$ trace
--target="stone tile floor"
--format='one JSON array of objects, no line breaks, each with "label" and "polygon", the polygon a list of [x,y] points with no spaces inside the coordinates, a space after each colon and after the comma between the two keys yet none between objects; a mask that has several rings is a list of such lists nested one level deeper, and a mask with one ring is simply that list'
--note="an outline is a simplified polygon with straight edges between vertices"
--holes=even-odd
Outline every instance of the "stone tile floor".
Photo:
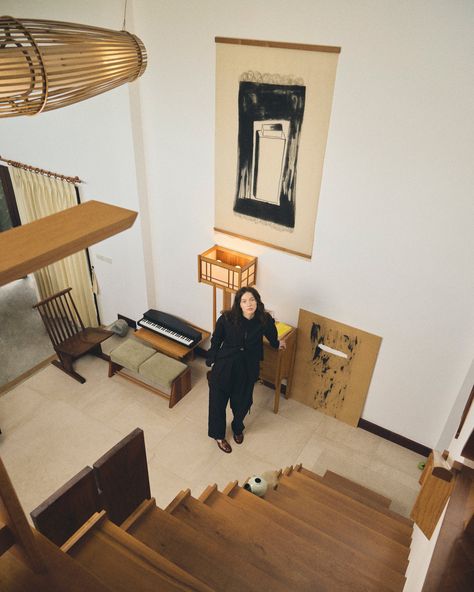
[{"label": "stone tile floor", "polygon": [[[234,478],[242,482],[251,475],[300,463],[319,474],[331,469],[392,499],[391,509],[408,516],[416,497],[420,472],[416,464],[424,457],[360,429],[349,426],[292,400],[281,399],[279,414],[273,414],[273,390],[256,384],[253,406],[246,422],[245,440],[242,446],[233,445],[233,454],[223,454],[207,435],[207,392],[206,368],[202,359],[192,361],[193,389],[171,410],[167,401],[117,376],[107,378],[107,362],[88,355],[75,363],[78,370],[88,380],[83,386],[50,364],[0,397],[0,454],[24,508],[27,513],[85,466],[89,465],[136,427],[144,429],[152,494],[160,507],[165,507],[181,489],[189,488],[196,497],[211,482],[222,488]],[[230,426],[227,437],[231,440]]]}]

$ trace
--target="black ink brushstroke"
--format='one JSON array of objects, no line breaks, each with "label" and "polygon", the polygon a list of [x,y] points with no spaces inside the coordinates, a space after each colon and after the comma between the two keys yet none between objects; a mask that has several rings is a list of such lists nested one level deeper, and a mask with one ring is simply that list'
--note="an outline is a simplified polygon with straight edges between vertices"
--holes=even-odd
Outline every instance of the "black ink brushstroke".
[{"label": "black ink brushstroke", "polygon": [[[284,85],[247,82],[240,82],[238,100],[239,119],[237,184],[234,211],[291,228],[295,226],[295,202],[298,149],[305,104],[305,87],[298,85]],[[279,205],[251,199],[254,133],[254,121],[284,120],[289,122],[288,141],[283,171],[279,201]]]}]

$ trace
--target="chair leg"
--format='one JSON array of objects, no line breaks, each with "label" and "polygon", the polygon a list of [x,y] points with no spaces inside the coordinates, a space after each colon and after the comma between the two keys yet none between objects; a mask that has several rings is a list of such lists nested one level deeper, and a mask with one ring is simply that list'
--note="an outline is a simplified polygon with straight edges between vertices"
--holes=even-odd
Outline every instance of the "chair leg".
[{"label": "chair leg", "polygon": [[88,353],[89,353],[104,360],[109,361],[110,356],[107,355],[103,353],[101,346],[101,344],[98,344],[92,348]]},{"label": "chair leg", "polygon": [[52,363],[54,365],[76,380],[82,384],[86,382],[85,378],[76,372],[74,371],[72,361],[73,363],[73,358],[64,354],[57,352],[59,360],[53,360]]}]

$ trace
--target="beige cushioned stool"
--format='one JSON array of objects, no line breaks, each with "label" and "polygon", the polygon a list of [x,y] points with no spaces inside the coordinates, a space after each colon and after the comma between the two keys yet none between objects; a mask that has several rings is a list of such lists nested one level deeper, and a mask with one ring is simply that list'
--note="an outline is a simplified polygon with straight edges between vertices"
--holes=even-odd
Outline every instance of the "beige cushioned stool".
[{"label": "beige cushioned stool", "polygon": [[[191,390],[191,370],[186,364],[162,354],[134,339],[127,339],[126,341],[111,351],[109,363],[109,377],[117,374],[169,400],[169,407],[172,407]],[[158,384],[170,392],[170,394],[165,393],[143,380]],[[135,372],[137,376],[132,375],[122,372],[123,368]]]},{"label": "beige cushioned stool", "polygon": [[110,352],[110,357],[112,362],[135,372],[139,372],[140,366],[147,360],[157,352],[153,349],[137,341],[130,339],[128,339]]},{"label": "beige cushioned stool", "polygon": [[139,374],[152,382],[156,382],[166,388],[171,389],[174,381],[180,374],[186,370],[187,365],[163,354],[157,352],[140,365]]}]

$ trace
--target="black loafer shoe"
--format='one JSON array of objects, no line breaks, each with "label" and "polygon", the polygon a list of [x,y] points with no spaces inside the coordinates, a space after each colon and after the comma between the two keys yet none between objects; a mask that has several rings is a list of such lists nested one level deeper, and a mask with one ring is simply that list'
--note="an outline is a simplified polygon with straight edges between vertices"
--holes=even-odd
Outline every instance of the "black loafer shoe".
[{"label": "black loafer shoe", "polygon": [[224,452],[227,453],[231,453],[232,451],[232,449],[229,443],[225,439],[221,440],[218,440],[216,439],[217,444],[220,449]]},{"label": "black loafer shoe", "polygon": [[233,434],[233,437],[234,441],[238,444],[242,444],[244,440],[244,435],[243,433],[241,434]]}]

